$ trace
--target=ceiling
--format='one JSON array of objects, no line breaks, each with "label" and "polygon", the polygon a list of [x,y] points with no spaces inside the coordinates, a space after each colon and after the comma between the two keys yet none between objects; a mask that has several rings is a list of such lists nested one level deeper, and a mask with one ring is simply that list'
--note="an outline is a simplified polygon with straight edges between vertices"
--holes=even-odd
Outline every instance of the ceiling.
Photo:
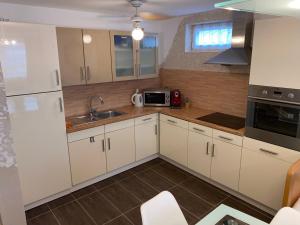
[{"label": "ceiling", "polygon": [[[133,14],[134,10],[130,5],[127,0],[0,0],[2,2],[44,7],[57,8],[75,10],[100,13],[98,15],[119,16],[129,16]],[[210,10],[214,8],[214,3],[220,2],[222,0],[146,0],[141,9],[141,11],[156,13],[161,13],[170,16],[179,16],[191,14]]]}]

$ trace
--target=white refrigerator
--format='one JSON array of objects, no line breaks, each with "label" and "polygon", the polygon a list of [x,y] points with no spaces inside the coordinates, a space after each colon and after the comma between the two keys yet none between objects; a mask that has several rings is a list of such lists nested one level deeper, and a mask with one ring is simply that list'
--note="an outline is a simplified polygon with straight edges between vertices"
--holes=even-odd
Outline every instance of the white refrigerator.
[{"label": "white refrigerator", "polygon": [[30,204],[65,190],[71,187],[71,181],[67,141],[65,123],[65,119],[60,75],[56,34],[56,30],[55,26],[18,23],[2,22],[1,27],[0,61],[3,72],[6,90],[8,109],[10,116],[12,130],[13,146],[16,152],[17,159],[23,196],[24,205]]}]

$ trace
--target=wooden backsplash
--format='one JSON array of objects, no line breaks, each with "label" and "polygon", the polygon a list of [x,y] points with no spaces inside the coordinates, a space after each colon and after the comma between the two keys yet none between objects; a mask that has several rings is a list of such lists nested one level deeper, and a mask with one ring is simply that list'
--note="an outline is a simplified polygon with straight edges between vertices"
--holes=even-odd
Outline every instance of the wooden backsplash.
[{"label": "wooden backsplash", "polygon": [[191,100],[191,105],[193,106],[230,114],[238,116],[245,116],[246,112],[249,77],[249,74],[239,74],[219,72],[191,71],[183,70],[161,69],[160,74],[161,82],[161,86],[173,89],[180,89],[183,95],[187,97]]},{"label": "wooden backsplash", "polygon": [[152,88],[158,88],[160,85],[160,81],[158,77],[153,79],[138,80],[130,81],[114,82],[99,84],[84,86],[85,85],[67,87],[63,88],[64,102],[65,109],[65,113],[67,117],[87,113],[89,109],[89,100],[90,96],[100,96],[104,99],[104,104],[100,106],[100,103],[95,101],[94,106],[99,110],[104,110],[111,109],[131,104],[131,97],[137,88],[139,89]]}]

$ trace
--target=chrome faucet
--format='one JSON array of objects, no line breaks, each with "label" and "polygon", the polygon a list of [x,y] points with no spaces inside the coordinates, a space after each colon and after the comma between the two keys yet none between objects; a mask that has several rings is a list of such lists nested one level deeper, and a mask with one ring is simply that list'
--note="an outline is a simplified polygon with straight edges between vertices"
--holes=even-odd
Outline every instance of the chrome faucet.
[{"label": "chrome faucet", "polygon": [[92,121],[95,115],[96,110],[93,108],[93,101],[96,99],[100,101],[101,105],[104,104],[103,98],[100,96],[91,96],[89,102],[89,110],[91,111],[89,111],[91,119]]}]

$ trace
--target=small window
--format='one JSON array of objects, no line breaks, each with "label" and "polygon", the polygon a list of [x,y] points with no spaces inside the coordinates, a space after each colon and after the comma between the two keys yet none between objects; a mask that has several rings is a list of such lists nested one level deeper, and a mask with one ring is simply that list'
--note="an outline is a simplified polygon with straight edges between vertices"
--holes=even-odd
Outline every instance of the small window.
[{"label": "small window", "polygon": [[197,24],[192,26],[192,50],[197,51],[218,51],[230,48],[231,47],[232,31],[232,23],[230,22],[217,22],[213,23]]}]

